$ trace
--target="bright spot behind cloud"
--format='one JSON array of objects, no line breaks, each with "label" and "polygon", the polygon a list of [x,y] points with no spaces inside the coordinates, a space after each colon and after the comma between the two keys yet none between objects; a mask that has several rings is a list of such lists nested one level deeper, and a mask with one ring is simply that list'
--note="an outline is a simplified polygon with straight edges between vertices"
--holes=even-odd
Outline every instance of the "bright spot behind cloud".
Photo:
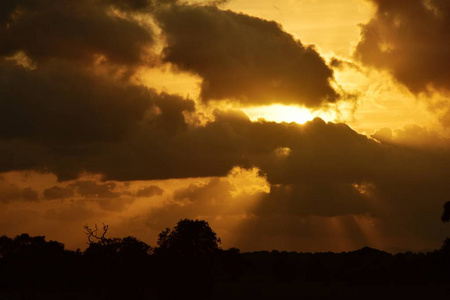
[{"label": "bright spot behind cloud", "polygon": [[299,124],[303,124],[314,119],[314,118],[318,117],[322,119],[326,122],[335,122],[337,118],[336,112],[332,111],[327,111],[319,110],[313,111],[309,109],[304,107],[283,105],[277,104],[272,104],[274,105],[251,107],[241,109],[249,116],[252,121],[256,121],[259,119],[263,119],[267,121],[271,121],[279,123],[285,122],[289,123],[294,122]]}]

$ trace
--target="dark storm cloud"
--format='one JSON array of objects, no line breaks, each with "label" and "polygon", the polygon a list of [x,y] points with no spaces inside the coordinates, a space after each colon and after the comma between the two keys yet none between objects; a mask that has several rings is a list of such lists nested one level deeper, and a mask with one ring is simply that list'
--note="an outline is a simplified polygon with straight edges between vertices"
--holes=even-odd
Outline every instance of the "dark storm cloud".
[{"label": "dark storm cloud", "polygon": [[73,60],[92,61],[101,54],[109,61],[117,64],[134,65],[140,63],[147,54],[148,48],[154,44],[154,38],[151,29],[143,26],[134,21],[116,16],[108,10],[111,3],[127,9],[138,9],[144,5],[144,1],[95,1],[87,0],[73,1],[63,0],[59,1],[45,0],[4,0],[1,5],[0,22],[0,40],[4,41],[0,44],[0,56],[10,56],[21,50],[36,62],[57,58]]},{"label": "dark storm cloud", "polygon": [[279,24],[243,14],[221,10],[214,6],[180,5],[173,5],[155,10],[155,17],[162,29],[168,45],[163,49],[163,60],[176,65],[179,69],[200,75],[203,79],[201,94],[202,100],[221,99],[238,99],[242,104],[252,105],[276,103],[305,105],[311,107],[317,107],[324,103],[334,102],[340,97],[330,85],[333,78],[333,72],[326,64],[314,47],[304,45],[282,29]]},{"label": "dark storm cloud", "polygon": [[110,78],[91,75],[89,71],[71,64],[59,62],[44,65],[35,70],[28,70],[15,65],[11,62],[2,62],[0,66],[0,102],[2,109],[0,113],[0,138],[29,138],[33,140],[48,141],[52,140],[73,143],[84,141],[96,141],[116,139],[125,136],[143,116],[146,110],[151,107],[155,93],[144,88],[133,86],[124,81],[116,81]]},{"label": "dark storm cloud", "polygon": [[[66,1],[29,1],[23,0],[6,6],[2,35],[16,40],[1,45],[12,48],[3,53],[8,55],[20,50],[37,62],[37,69],[22,68],[13,61],[0,60],[0,149],[2,154],[0,161],[0,171],[31,169],[54,172],[61,179],[75,179],[83,170],[104,174],[110,178],[123,180],[145,178],[164,178],[221,175],[225,174],[235,165],[249,165],[250,161],[245,152],[252,151],[261,146],[249,144],[244,133],[237,134],[231,131],[235,125],[242,123],[246,129],[250,121],[243,116],[217,113],[217,121],[205,127],[190,127],[185,121],[185,112],[194,112],[194,102],[177,96],[157,93],[150,89],[132,84],[109,70],[97,72],[87,64],[72,60],[69,51],[61,50],[58,45],[69,45],[76,58],[87,62],[97,54],[105,55],[110,60],[116,56],[112,51],[120,51],[121,46],[143,45],[140,33],[144,29],[136,22],[114,16],[107,11],[111,5],[127,11],[145,9],[144,1],[123,2],[119,1],[80,1],[76,6]],[[270,51],[286,46],[288,54],[298,62],[309,66],[306,70],[327,73],[323,82],[327,85],[332,73],[313,49],[305,47],[281,30],[277,24],[211,7],[173,5],[161,6],[159,2],[157,11],[158,18],[168,17],[164,24],[174,21],[170,18],[173,11],[182,21],[186,13],[205,13],[224,17],[226,27],[231,23],[244,28],[256,41],[263,42],[266,29],[274,41],[270,41],[259,59],[263,60],[270,56]],[[271,68],[276,65],[285,67],[274,72],[282,77],[288,63],[279,59],[269,64]],[[125,53],[134,55],[141,50],[132,48],[124,52],[123,63],[136,61]],[[131,28],[136,29],[136,34],[113,31]],[[257,52],[258,45],[249,45],[251,56]],[[114,35],[114,45],[102,41]],[[47,22],[62,22],[48,28],[44,26]],[[30,42],[31,37],[39,36],[38,44]],[[315,90],[314,84],[307,83],[307,89]],[[115,30],[111,31],[99,30],[106,26]],[[301,76],[313,79],[315,73]],[[134,41],[120,40],[124,35]],[[89,27],[88,33],[79,30]],[[286,81],[291,83],[295,80],[290,77]],[[264,76],[271,77],[269,69]],[[101,43],[97,50],[95,43]],[[98,32],[103,34],[97,38]]]},{"label": "dark storm cloud", "polygon": [[397,80],[408,87],[414,93],[424,92],[430,87],[449,91],[450,80],[450,48],[448,44],[450,37],[450,3],[446,0],[401,0],[397,1],[383,0],[370,0],[376,5],[377,11],[375,17],[362,27],[362,38],[356,49],[356,56],[365,64],[390,71]]},{"label": "dark storm cloud", "polygon": [[[407,179],[413,176],[423,177],[422,172],[445,175],[443,166],[450,160],[445,149],[427,150],[404,149],[399,146],[382,144],[357,133],[344,124],[328,124],[318,119],[303,125],[262,122],[252,123],[244,114],[233,112],[217,112],[215,121],[209,123],[205,126],[189,126],[182,120],[183,112],[190,101],[170,97],[175,102],[168,114],[163,110],[154,113],[150,106],[148,113],[130,129],[129,134],[105,141],[92,139],[79,144],[40,140],[31,142],[33,136],[19,139],[11,137],[2,143],[1,165],[4,171],[28,168],[54,171],[61,179],[74,178],[83,171],[104,174],[106,179],[128,180],[223,176],[235,166],[251,167],[256,166],[266,173],[270,183],[275,184],[317,183],[346,184],[387,180],[389,174],[396,180]],[[279,154],[280,147],[289,149],[289,153],[285,156]],[[90,123],[88,114],[83,122]],[[107,112],[109,107],[106,103],[104,108]],[[405,167],[412,169],[405,173]],[[167,130],[167,126],[173,126],[171,130]]]},{"label": "dark storm cloud", "polygon": [[[150,149],[154,145],[158,147],[157,139],[163,139],[188,126],[184,120],[183,111],[194,111],[194,102],[177,96],[157,93],[153,90],[140,86],[133,85],[125,80],[112,76],[91,74],[90,70],[67,62],[59,62],[47,63],[34,70],[29,70],[16,65],[12,62],[2,61],[0,66],[0,147],[2,154],[0,169],[6,170],[13,166],[15,170],[33,169],[48,170],[52,171],[54,166],[60,170],[56,171],[61,178],[74,178],[83,170],[85,163],[79,160],[90,160],[109,152],[111,147],[119,147],[121,143],[130,144],[129,139],[140,133],[140,143],[145,142]],[[129,158],[136,149],[121,154]],[[113,164],[117,163],[113,160],[106,163]],[[146,136],[151,139],[146,141]]]}]

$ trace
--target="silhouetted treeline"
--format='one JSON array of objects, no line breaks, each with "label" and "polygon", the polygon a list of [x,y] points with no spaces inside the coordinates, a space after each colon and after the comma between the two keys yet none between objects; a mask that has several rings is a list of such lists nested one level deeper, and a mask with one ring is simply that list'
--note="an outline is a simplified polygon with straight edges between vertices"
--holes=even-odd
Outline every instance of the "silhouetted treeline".
[{"label": "silhouetted treeline", "polygon": [[65,249],[63,244],[53,241],[46,241],[43,236],[33,237],[23,234],[13,238],[0,236],[0,299],[237,299],[282,299],[293,298],[318,299],[342,297],[355,298],[392,299],[389,297],[420,296],[431,298],[450,296],[450,251],[448,239],[441,249],[426,253],[401,253],[394,255],[367,247],[356,251],[340,253],[305,253],[270,251],[242,253],[237,249],[222,250],[219,246],[220,240],[204,221],[182,220],[172,229],[167,229],[159,235],[158,245],[153,248],[134,237],[113,238],[97,235],[95,230],[90,232],[92,238],[86,251],[73,251]]}]

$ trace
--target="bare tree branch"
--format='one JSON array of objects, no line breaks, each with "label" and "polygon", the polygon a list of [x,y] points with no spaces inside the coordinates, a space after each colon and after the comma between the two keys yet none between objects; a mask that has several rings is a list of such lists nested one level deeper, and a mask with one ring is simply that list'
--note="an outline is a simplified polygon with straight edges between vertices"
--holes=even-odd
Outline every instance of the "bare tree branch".
[{"label": "bare tree branch", "polygon": [[[87,234],[88,242],[86,243],[90,244],[97,243],[105,244],[107,238],[105,238],[105,236],[109,228],[109,225],[105,225],[103,222],[103,226],[102,228],[103,232],[101,236],[100,236],[97,234],[99,229],[98,228],[97,224],[94,225],[94,229],[91,229],[87,224],[85,225],[84,226],[86,236]],[[94,241],[93,238],[97,240]]]}]

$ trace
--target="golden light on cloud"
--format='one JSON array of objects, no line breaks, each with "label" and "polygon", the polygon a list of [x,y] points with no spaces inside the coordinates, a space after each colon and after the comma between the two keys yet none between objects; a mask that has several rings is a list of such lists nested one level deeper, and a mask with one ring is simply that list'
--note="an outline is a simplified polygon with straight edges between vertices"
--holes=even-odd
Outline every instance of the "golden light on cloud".
[{"label": "golden light on cloud", "polygon": [[232,184],[236,186],[236,190],[232,194],[235,196],[240,193],[252,194],[261,193],[270,193],[270,186],[267,181],[267,177],[263,176],[258,168],[244,169],[239,167],[235,167],[228,174],[227,178]]},{"label": "golden light on cloud", "polygon": [[299,124],[303,124],[314,119],[314,118],[318,117],[322,119],[326,122],[333,122],[337,120],[337,115],[335,111],[326,111],[320,110],[314,111],[304,107],[283,105],[277,104],[273,104],[273,105],[243,108],[242,110],[249,116],[252,121],[256,121],[262,119],[279,123],[285,122],[289,123],[294,122]]},{"label": "golden light on cloud", "polygon": [[366,22],[374,13],[374,6],[369,1],[353,0],[323,0],[319,1],[315,0],[295,1],[296,0],[283,1],[263,0],[258,2],[246,0],[235,0],[226,4],[226,8],[247,13],[271,20],[275,20],[280,23],[289,32],[300,38],[302,42],[308,44],[312,43],[318,46],[323,53],[334,53],[339,55],[350,56],[354,45],[359,38],[360,31],[357,25]]},{"label": "golden light on cloud", "polygon": [[289,156],[291,152],[291,149],[287,147],[278,147],[274,152],[277,157],[281,158],[285,158]]},{"label": "golden light on cloud", "polygon": [[351,117],[344,118],[345,122],[354,129],[360,132],[364,132],[369,134],[383,127],[388,127],[393,129],[400,128],[408,124],[421,124],[426,127],[438,129],[439,125],[436,118],[436,115],[427,108],[427,100],[419,101],[416,96],[408,92],[406,88],[393,81],[391,77],[387,73],[374,70],[368,71],[363,69],[359,70],[351,68],[335,69],[333,74],[344,90],[358,94],[358,99],[356,109],[351,115]]},{"label": "golden light on cloud", "polygon": [[11,56],[6,58],[6,60],[14,61],[16,64],[26,69],[33,70],[37,68],[35,62],[33,62],[31,58],[24,53],[23,51],[18,51],[18,52]]},{"label": "golden light on cloud", "polygon": [[152,69],[144,67],[139,70],[134,78],[137,83],[155,89],[159,92],[167,92],[177,94],[195,99],[199,97],[201,80],[199,77],[192,74],[179,72],[178,73],[174,72],[168,67],[164,69]]}]

